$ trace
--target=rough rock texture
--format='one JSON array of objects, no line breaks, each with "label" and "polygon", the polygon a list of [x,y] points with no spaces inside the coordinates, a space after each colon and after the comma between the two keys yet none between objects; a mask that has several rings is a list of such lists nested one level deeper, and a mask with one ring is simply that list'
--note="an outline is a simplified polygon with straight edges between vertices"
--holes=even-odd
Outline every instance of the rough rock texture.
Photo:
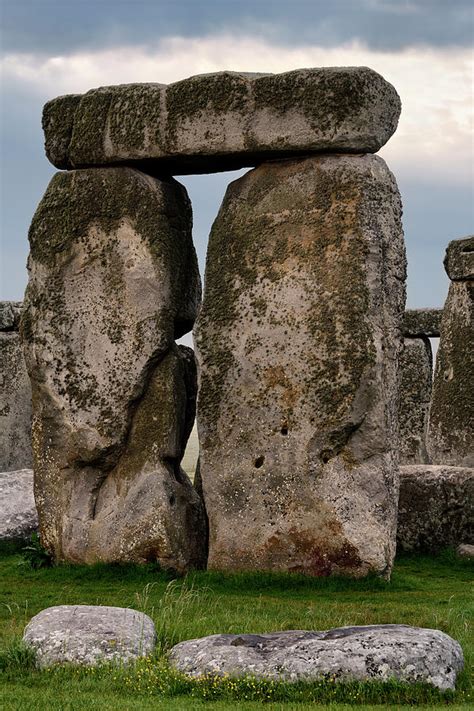
[{"label": "rough rock texture", "polygon": [[201,288],[191,237],[191,207],[184,188],[174,181],[159,181],[130,168],[104,168],[57,174],[53,179],[33,219],[30,234],[29,278],[21,331],[33,390],[33,442],[36,498],[43,544],[59,559],[81,562],[124,560],[157,560],[163,565],[181,570],[205,562],[202,504],[180,464],[194,415],[195,392],[194,364],[187,349],[178,349],[173,340],[192,326]]},{"label": "rough rock texture", "polygon": [[361,153],[377,151],[395,131],[400,113],[400,100],[394,88],[377,73],[366,67],[338,67],[297,70],[277,75],[265,75],[225,72],[192,77],[168,86],[157,84],[130,84],[93,89],[79,98],[75,95],[60,97],[46,104],[43,118],[47,157],[59,168],[136,161],[152,161],[154,169],[179,174],[225,170],[254,165],[262,160],[310,152],[332,151]]},{"label": "rough rock texture", "polygon": [[18,331],[22,306],[22,302],[8,301],[2,301],[0,304],[0,332]]},{"label": "rough rock texture", "polygon": [[441,334],[437,355],[430,412],[427,444],[429,457],[433,463],[473,467],[474,461],[474,280],[453,281],[450,286],[441,324]]},{"label": "rough rock texture", "polygon": [[156,634],[153,621],[145,614],[132,609],[106,606],[64,605],[45,609],[32,618],[25,629],[22,641],[35,649],[37,666],[47,667],[57,664],[70,663],[91,666],[106,662],[129,663],[137,658],[152,653],[156,642]]},{"label": "rough rock texture", "polygon": [[469,559],[474,559],[474,544],[461,544],[457,547],[456,551],[457,555],[464,558]]},{"label": "rough rock texture", "polygon": [[432,374],[433,362],[431,346],[428,338],[404,338],[404,346],[400,358],[400,390],[399,413],[400,449],[400,464],[407,464],[426,463],[428,459],[426,448],[426,437],[432,386]]},{"label": "rough rock texture", "polygon": [[193,677],[199,677],[206,674],[261,677],[292,682],[316,680],[330,675],[340,681],[396,679],[406,683],[424,682],[444,690],[454,688],[457,674],[463,667],[463,654],[459,643],[441,631],[430,629],[388,624],[380,625],[336,628],[325,632],[303,631],[288,631],[266,634],[219,634],[180,643],[171,649],[170,660],[177,669]]},{"label": "rough rock texture", "polygon": [[0,307],[0,460],[0,471],[9,471],[32,467],[31,434],[31,389],[18,332],[17,333],[20,309],[18,304],[14,302],[1,302]]},{"label": "rough rock texture", "polygon": [[444,263],[446,272],[452,281],[474,280],[474,234],[463,239],[455,240],[451,241],[447,248]]},{"label": "rough rock texture", "polygon": [[27,539],[38,527],[38,518],[35,505],[33,490],[33,472],[30,468],[17,471],[0,472],[0,540],[10,540]]},{"label": "rough rock texture", "polygon": [[425,308],[423,309],[410,309],[405,311],[403,326],[403,332],[405,337],[440,337],[440,328],[443,309]]},{"label": "rough rock texture", "polygon": [[378,156],[322,156],[263,165],[230,185],[211,234],[207,260],[205,297],[194,333],[200,378],[198,425],[201,452],[200,473],[210,528],[210,569],[266,569],[299,571],[315,575],[338,573],[360,576],[372,571],[389,575],[394,552],[398,485],[397,462],[397,370],[404,302],[405,254],[400,218],[400,199],[394,178]]},{"label": "rough rock texture", "polygon": [[449,466],[427,465],[400,466],[400,490],[397,537],[397,544],[400,549],[408,551],[419,550],[431,552],[447,547],[453,547],[461,543],[474,543],[474,469]]}]

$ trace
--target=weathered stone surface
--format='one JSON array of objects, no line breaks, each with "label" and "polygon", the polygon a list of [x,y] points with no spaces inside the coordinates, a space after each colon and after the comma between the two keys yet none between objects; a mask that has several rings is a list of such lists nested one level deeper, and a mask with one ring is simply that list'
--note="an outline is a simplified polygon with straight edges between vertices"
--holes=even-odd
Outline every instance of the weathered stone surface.
[{"label": "weathered stone surface", "polygon": [[129,608],[102,606],[72,605],[62,605],[44,609],[32,618],[25,629],[23,637],[24,642],[35,649],[37,666],[42,667],[68,663],[91,666],[107,662],[114,662],[121,664],[132,662],[137,658],[152,653],[156,642],[156,634],[154,624],[151,618],[143,613]]},{"label": "weathered stone surface", "polygon": [[194,333],[200,380],[198,424],[201,451],[200,474],[210,529],[209,567],[219,569],[266,569],[299,571],[316,575],[339,573],[360,576],[372,571],[389,575],[394,551],[398,485],[397,462],[397,370],[404,301],[405,256],[400,217],[400,199],[394,179],[383,161],[375,156],[322,156],[261,166],[230,185],[211,234],[207,260],[205,297]]},{"label": "weathered stone surface", "polygon": [[0,472],[0,540],[10,540],[27,539],[38,527],[38,518],[34,501],[33,486],[33,472],[30,468],[17,471]]},{"label": "weathered stone surface", "polygon": [[0,304],[0,332],[7,331],[7,332],[14,331],[18,331],[21,312],[22,302],[8,301],[2,301]]},{"label": "weathered stone surface", "polygon": [[439,630],[387,624],[381,625],[337,628],[325,632],[305,631],[288,631],[266,634],[219,634],[180,643],[171,649],[170,660],[177,669],[194,678],[209,674],[237,677],[245,675],[291,682],[316,680],[328,676],[335,677],[338,681],[369,680],[385,681],[395,679],[407,683],[424,682],[444,690],[454,688],[457,675],[464,663],[462,650],[458,642]]},{"label": "weathered stone surface", "polygon": [[408,551],[421,550],[432,552],[443,548],[456,546],[460,543],[474,543],[474,469],[460,467],[433,465],[412,465],[400,467],[400,493],[398,517],[397,544],[400,549]]},{"label": "weathered stone surface", "polygon": [[444,264],[446,272],[452,281],[474,280],[474,235],[462,239],[454,240],[449,243],[444,260]]},{"label": "weathered stone surface", "polygon": [[[31,432],[32,405],[31,400],[31,388],[23,355],[19,334],[14,330],[4,332],[0,332],[0,471],[9,471],[32,467]],[[14,310],[10,309],[8,318],[4,319],[4,323],[13,319]]]},{"label": "weathered stone surface", "polygon": [[42,125],[45,137],[45,152],[51,162],[58,168],[63,169],[70,166],[69,157],[69,147],[72,135],[75,113],[82,96],[81,94],[60,96],[53,100],[46,103],[43,109],[42,121]]},{"label": "weathered stone surface", "polygon": [[30,231],[29,280],[22,323],[26,357],[33,390],[33,441],[36,498],[43,544],[58,558],[74,561],[157,560],[164,566],[183,570],[204,561],[203,515],[200,500],[180,465],[192,419],[195,396],[190,354],[175,346],[174,339],[191,325],[199,298],[199,278],[191,235],[191,207],[184,188],[174,181],[158,181],[130,168],[103,168],[55,175],[34,217]]},{"label": "weathered stone surface", "polygon": [[394,134],[400,112],[400,100],[394,88],[377,73],[366,67],[336,67],[297,70],[277,75],[265,75],[225,72],[192,77],[168,86],[157,84],[131,84],[94,89],[82,96],[78,104],[76,96],[60,97],[46,104],[43,122],[46,138],[46,149],[49,160],[59,168],[136,161],[152,161],[154,169],[178,174],[226,170],[255,165],[265,159],[324,151],[355,152],[376,152]]},{"label": "weathered stone surface", "polygon": [[432,399],[430,409],[427,447],[432,463],[474,467],[474,399],[473,394],[474,372],[474,281],[457,281],[451,283],[443,312],[440,341],[437,354]]},{"label": "weathered stone surface", "polygon": [[400,450],[400,464],[407,464],[426,463],[428,459],[426,448],[426,437],[432,386],[432,371],[433,363],[431,345],[428,338],[404,338],[404,346],[400,358],[400,389],[399,412]]},{"label": "weathered stone surface", "polygon": [[425,308],[423,309],[409,309],[405,311],[403,326],[403,332],[405,337],[439,337],[441,321],[443,309]]},{"label": "weathered stone surface", "polygon": [[457,556],[468,559],[474,559],[474,544],[460,544],[456,550]]}]

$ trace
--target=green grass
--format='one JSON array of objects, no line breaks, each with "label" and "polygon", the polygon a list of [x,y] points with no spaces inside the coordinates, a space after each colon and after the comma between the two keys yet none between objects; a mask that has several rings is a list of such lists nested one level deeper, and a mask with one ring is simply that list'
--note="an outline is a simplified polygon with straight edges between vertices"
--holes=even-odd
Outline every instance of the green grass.
[{"label": "green grass", "polygon": [[[389,705],[393,710],[413,707],[463,709],[472,708],[472,664],[474,657],[474,641],[468,625],[472,612],[472,562],[458,559],[448,552],[436,557],[404,557],[398,560],[390,584],[380,580],[315,579],[283,574],[225,574],[198,572],[177,580],[151,566],[64,566],[34,570],[18,565],[22,557],[12,548],[4,547],[0,555],[0,708],[10,710],[67,711],[77,709],[124,710],[171,709],[258,709],[265,700],[267,710],[310,709],[315,702],[340,710],[353,707],[368,709]],[[465,653],[466,669],[460,676],[456,692],[444,695],[426,686],[409,687],[399,684],[338,684],[328,680],[312,684],[279,684],[248,679],[239,681],[207,679],[201,682],[191,682],[168,668],[164,655],[169,647],[181,640],[219,632],[262,632],[283,629],[326,629],[334,626],[383,623],[394,622],[441,629],[460,641]],[[155,656],[127,669],[105,667],[92,670],[68,667],[45,671],[36,671],[31,655],[20,642],[24,626],[34,614],[51,605],[77,603],[128,606],[145,611],[155,620],[160,642]]]}]

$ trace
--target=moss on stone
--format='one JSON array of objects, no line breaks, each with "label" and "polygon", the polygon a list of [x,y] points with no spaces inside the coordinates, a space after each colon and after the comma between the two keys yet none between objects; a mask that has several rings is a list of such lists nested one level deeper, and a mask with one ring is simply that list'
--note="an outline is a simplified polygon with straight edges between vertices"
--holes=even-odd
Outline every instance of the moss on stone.
[{"label": "moss on stone", "polygon": [[43,109],[42,120],[42,126],[45,136],[45,151],[48,158],[57,168],[70,168],[69,151],[70,143],[72,135],[75,115],[81,99],[82,95],[65,95],[54,99],[46,103]]}]

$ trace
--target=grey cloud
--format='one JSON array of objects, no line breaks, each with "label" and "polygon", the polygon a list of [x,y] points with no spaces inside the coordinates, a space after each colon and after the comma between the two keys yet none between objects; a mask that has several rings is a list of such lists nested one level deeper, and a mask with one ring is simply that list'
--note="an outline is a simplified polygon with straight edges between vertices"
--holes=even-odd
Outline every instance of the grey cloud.
[{"label": "grey cloud", "polygon": [[328,47],[358,39],[374,49],[391,50],[414,45],[449,46],[469,46],[473,41],[473,13],[471,0],[331,0],[295,0],[291,3],[286,0],[185,0],[74,0],[2,0],[3,52],[38,52],[50,55],[119,45],[155,45],[165,36],[178,35],[191,37],[227,31],[248,34],[291,45],[316,43]]}]

